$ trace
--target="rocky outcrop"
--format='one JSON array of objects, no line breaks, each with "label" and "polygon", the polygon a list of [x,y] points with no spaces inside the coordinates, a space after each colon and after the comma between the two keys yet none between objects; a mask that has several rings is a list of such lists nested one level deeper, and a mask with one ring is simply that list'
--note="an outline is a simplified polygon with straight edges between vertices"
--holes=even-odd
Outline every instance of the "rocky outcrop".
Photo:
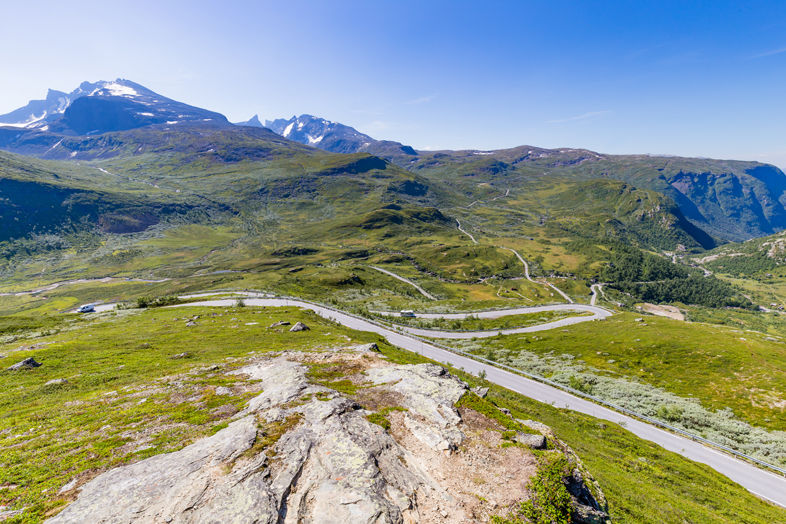
[{"label": "rocky outcrop", "polygon": [[33,369],[42,365],[42,364],[38,362],[32,357],[29,357],[13,365],[8,368],[9,371],[16,371],[20,370]]},{"label": "rocky outcrop", "polygon": [[309,330],[308,326],[301,322],[296,322],[289,331],[292,332],[306,331]]},{"label": "rocky outcrop", "polygon": [[387,384],[390,390],[399,394],[402,401],[402,406],[407,410],[404,422],[407,428],[416,438],[431,448],[443,451],[456,449],[462,442],[464,435],[458,428],[461,418],[454,405],[468,389],[467,385],[451,375],[442,367],[432,364],[419,364],[421,365],[394,366],[370,369],[365,373],[373,384]]},{"label": "rocky outcrop", "polygon": [[[391,365],[369,345],[309,354],[289,352],[254,362],[233,372],[260,382],[263,389],[227,427],[176,452],[156,456],[102,473],[82,486],[75,501],[49,521],[55,523],[205,522],[272,523],[321,522],[347,523],[469,522],[485,520],[526,496],[526,483],[537,465],[529,448],[504,446],[494,423],[477,412],[465,421],[454,405],[469,390],[466,384],[435,364]],[[346,366],[348,380],[362,385],[362,394],[351,397],[309,380],[309,364]]]}]

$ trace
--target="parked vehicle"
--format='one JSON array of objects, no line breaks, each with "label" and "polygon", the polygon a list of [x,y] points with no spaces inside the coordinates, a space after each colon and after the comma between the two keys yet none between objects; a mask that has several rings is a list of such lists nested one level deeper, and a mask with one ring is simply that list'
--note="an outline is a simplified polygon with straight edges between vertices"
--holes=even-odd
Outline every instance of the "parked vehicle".
[{"label": "parked vehicle", "polygon": [[87,313],[94,312],[95,308],[94,304],[87,304],[80,306],[77,310],[78,313]]}]

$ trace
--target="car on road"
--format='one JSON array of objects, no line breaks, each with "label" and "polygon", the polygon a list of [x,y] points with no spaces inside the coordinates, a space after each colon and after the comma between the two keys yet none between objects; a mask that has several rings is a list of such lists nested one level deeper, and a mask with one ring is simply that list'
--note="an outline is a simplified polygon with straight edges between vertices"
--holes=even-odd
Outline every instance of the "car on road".
[{"label": "car on road", "polygon": [[414,317],[416,316],[413,310],[403,310],[400,312],[400,316],[403,317]]},{"label": "car on road", "polygon": [[81,306],[77,309],[78,314],[79,313],[87,313],[94,312],[95,310],[95,305],[93,304],[86,304]]}]

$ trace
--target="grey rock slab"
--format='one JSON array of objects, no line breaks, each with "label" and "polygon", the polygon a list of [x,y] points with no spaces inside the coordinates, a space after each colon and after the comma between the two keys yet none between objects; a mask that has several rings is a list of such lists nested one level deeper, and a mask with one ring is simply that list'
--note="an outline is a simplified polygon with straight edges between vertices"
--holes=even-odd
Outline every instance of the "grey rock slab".
[{"label": "grey rock slab", "polygon": [[8,368],[9,371],[15,371],[20,370],[31,369],[42,366],[42,364],[36,361],[35,361],[33,357],[29,357],[13,365]]},{"label": "grey rock slab", "polygon": [[[253,445],[257,434],[256,421],[251,417],[246,417],[231,424],[211,437],[204,438],[179,451],[155,456],[127,466],[118,467],[100,475],[84,485],[77,500],[47,522],[56,523],[90,522],[95,523],[156,522],[206,522],[211,520],[210,513],[204,514],[198,508],[203,502],[207,503],[215,493],[220,493],[226,486],[229,476],[217,475],[221,465],[232,461]],[[263,490],[254,495],[262,508],[268,497]],[[245,480],[255,482],[252,475]],[[188,519],[181,518],[186,513],[190,514]]]},{"label": "grey rock slab", "polygon": [[485,398],[487,395],[489,391],[489,387],[485,387],[475,386],[477,387],[473,387],[471,391],[481,398]]},{"label": "grey rock slab", "polygon": [[353,402],[343,397],[325,401],[316,400],[297,408],[303,414],[303,423],[279,441],[277,450],[287,468],[273,481],[274,491],[279,492],[277,485],[289,485],[293,476],[298,476],[297,488],[288,495],[284,522],[322,522],[329,523],[402,522],[402,513],[414,504],[415,490],[426,480],[407,468],[403,450],[382,428],[368,421],[361,410],[356,410]]},{"label": "grey rock slab", "polygon": [[514,441],[527,446],[534,449],[544,449],[546,446],[546,439],[544,435],[540,434],[528,434],[521,432],[517,432],[514,437]]},{"label": "grey rock slab", "polygon": [[[179,451],[156,456],[106,472],[83,485],[76,500],[50,520],[54,523],[77,522],[106,523],[292,523],[309,522],[332,523],[403,523],[418,515],[418,502],[425,488],[433,499],[452,500],[451,494],[430,475],[412,452],[398,443],[387,431],[366,419],[366,413],[352,400],[307,382],[305,365],[279,357],[250,364],[233,372],[261,381],[262,393],[252,400],[240,418],[226,428]],[[436,365],[374,367],[367,373],[380,387],[398,391],[408,411],[404,422],[418,438],[438,450],[448,450],[464,437],[455,425],[461,420],[453,405],[467,389],[467,385]],[[288,428],[269,448],[249,454],[258,436],[258,422],[287,420]],[[305,396],[317,392],[334,393],[332,398]]]},{"label": "grey rock slab", "polygon": [[366,375],[372,383],[379,385],[386,384],[387,388],[401,394],[403,398],[403,406],[412,414],[416,414],[438,427],[456,426],[461,420],[454,405],[468,389],[467,384],[450,374],[443,368],[434,364],[418,364],[381,367],[367,370]]},{"label": "grey rock slab", "polygon": [[263,392],[249,401],[247,408],[242,412],[245,414],[270,409],[293,401],[308,393],[324,389],[310,385],[306,377],[306,368],[299,363],[290,361],[282,357],[251,364],[230,372],[230,374],[247,374],[251,379],[261,381]]},{"label": "grey rock slab", "polygon": [[376,343],[371,343],[367,344],[354,346],[353,351],[360,353],[379,352],[379,349]]}]

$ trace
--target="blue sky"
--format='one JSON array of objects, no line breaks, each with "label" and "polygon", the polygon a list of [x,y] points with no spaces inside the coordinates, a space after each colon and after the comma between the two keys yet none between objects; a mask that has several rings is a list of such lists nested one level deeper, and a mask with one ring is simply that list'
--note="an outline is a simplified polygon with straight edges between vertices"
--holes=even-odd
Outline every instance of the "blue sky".
[{"label": "blue sky", "polygon": [[263,119],[307,113],[346,123],[377,138],[398,140],[420,148],[499,148],[525,144],[549,147],[583,147],[607,153],[651,153],[763,160],[786,168],[786,88],[786,2],[558,2],[367,1],[83,2],[3,2],[0,6],[0,46],[4,73],[0,77],[0,114],[12,110],[32,98],[43,98],[48,87],[69,91],[85,80],[128,78],[175,99],[222,112],[233,120],[244,120],[258,112]]}]

